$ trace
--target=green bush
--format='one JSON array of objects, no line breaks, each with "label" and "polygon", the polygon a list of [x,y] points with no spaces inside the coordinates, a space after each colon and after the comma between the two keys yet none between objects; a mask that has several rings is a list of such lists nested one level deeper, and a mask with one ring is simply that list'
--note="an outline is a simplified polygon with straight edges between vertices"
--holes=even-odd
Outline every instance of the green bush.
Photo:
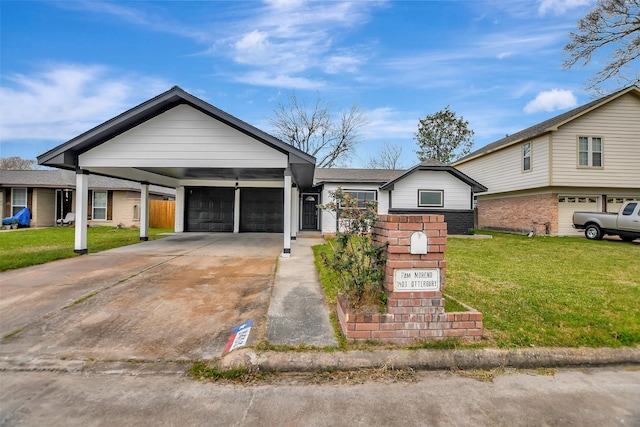
[{"label": "green bush", "polygon": [[332,200],[319,208],[333,212],[336,216],[338,225],[335,239],[329,242],[332,254],[321,253],[324,265],[331,269],[341,281],[341,291],[344,295],[348,305],[353,308],[371,305],[384,307],[386,300],[386,295],[383,290],[384,268],[386,260],[384,256],[386,245],[378,245],[373,242],[369,233],[377,218],[377,201],[365,201],[359,205],[357,198],[352,198],[340,188],[330,193]]}]

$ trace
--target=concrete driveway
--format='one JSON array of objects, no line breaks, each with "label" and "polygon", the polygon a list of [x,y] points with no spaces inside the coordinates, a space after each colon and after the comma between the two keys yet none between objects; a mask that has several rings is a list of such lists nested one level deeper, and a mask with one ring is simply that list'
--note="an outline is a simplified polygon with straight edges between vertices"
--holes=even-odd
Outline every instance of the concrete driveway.
[{"label": "concrete driveway", "polygon": [[41,358],[99,360],[183,360],[215,357],[220,355],[234,326],[249,320],[254,321],[250,342],[257,340],[264,325],[276,261],[281,249],[282,235],[276,234],[183,233],[157,240],[3,273],[0,278],[0,357],[7,359]]}]

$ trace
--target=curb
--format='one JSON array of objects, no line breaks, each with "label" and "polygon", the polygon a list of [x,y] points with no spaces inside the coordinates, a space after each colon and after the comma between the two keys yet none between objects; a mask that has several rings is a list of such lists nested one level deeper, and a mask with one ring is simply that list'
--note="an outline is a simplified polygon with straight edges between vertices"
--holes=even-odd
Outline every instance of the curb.
[{"label": "curb", "polygon": [[[252,371],[275,372],[294,372],[341,371],[386,367],[397,369],[434,370],[463,370],[509,368],[521,369],[595,367],[630,365],[640,365],[640,346],[620,348],[553,348],[504,350],[498,349],[463,350],[441,350],[429,349],[407,350],[356,350],[345,352],[336,351],[332,353],[317,351],[295,352],[257,351],[251,348],[238,349],[211,363],[224,371],[241,366]],[[41,372],[116,375],[186,375],[194,361],[95,361],[77,360],[5,358],[0,361],[0,372]]]},{"label": "curb", "polygon": [[258,352],[250,348],[240,349],[228,354],[217,362],[217,366],[222,369],[229,369],[241,366],[253,370],[287,372],[308,372],[328,370],[353,370],[386,366],[397,369],[408,368],[419,370],[439,370],[460,369],[465,370],[503,368],[507,367],[521,369],[564,367],[586,367],[640,364],[640,347],[626,347],[624,348],[551,348],[503,350],[497,349],[467,350],[436,350],[430,349],[408,350],[376,350],[368,351],[360,350],[330,353],[320,352]]}]

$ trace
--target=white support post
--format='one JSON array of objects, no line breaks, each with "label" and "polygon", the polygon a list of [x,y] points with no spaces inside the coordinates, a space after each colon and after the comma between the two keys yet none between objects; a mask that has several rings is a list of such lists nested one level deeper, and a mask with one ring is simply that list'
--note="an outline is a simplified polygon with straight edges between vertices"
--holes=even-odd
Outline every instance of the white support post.
[{"label": "white support post", "polygon": [[185,201],[185,188],[182,186],[176,188],[176,194],[174,231],[176,233],[180,233],[184,232],[184,223]]},{"label": "white support post", "polygon": [[75,239],[74,252],[78,254],[87,254],[88,252],[87,244],[88,206],[88,186],[89,177],[88,172],[78,168],[76,172],[76,198],[75,221]]},{"label": "white support post", "polygon": [[234,203],[233,226],[233,233],[239,233],[240,229],[240,192],[243,191],[239,188],[237,182],[234,193]]},{"label": "white support post", "polygon": [[298,187],[292,187],[292,195],[291,212],[292,210],[291,219],[291,239],[296,241],[297,237],[297,233],[299,229],[300,225],[300,213],[299,209],[300,203],[300,195]]},{"label": "white support post", "polygon": [[148,241],[149,216],[149,183],[141,183],[141,200],[140,223],[140,241]]},{"label": "white support post", "polygon": [[290,257],[291,251],[291,218],[292,180],[291,173],[290,169],[286,169],[284,175],[284,205],[283,209],[284,215],[284,228],[283,232],[284,236],[284,245],[283,250],[282,257]]}]

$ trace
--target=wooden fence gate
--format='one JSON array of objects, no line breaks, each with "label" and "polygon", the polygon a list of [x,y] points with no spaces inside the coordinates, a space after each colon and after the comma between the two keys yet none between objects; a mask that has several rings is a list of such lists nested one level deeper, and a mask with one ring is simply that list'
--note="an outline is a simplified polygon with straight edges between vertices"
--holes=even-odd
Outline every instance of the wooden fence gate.
[{"label": "wooden fence gate", "polygon": [[175,201],[159,200],[150,200],[149,219],[149,227],[154,228],[174,228],[175,222]]}]

